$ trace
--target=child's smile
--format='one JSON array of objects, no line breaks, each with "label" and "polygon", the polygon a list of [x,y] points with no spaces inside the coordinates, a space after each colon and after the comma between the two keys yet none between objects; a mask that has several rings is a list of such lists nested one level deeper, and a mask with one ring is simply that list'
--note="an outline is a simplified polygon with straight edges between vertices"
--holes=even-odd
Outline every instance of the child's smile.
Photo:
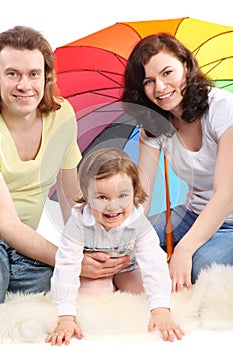
[{"label": "child's smile", "polygon": [[132,182],[131,178],[127,174],[120,173],[110,177],[102,179],[96,180],[91,180],[88,190],[88,200],[90,204],[92,213],[96,220],[107,230],[111,228],[119,226],[124,220],[129,217],[132,211],[134,204],[133,200],[134,196],[134,191]]}]

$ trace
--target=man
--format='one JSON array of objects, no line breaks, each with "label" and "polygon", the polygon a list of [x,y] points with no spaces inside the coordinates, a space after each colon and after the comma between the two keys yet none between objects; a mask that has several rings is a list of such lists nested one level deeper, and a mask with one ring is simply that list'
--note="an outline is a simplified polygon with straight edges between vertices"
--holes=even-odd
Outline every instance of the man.
[{"label": "man", "polygon": [[[77,165],[82,158],[77,143],[77,124],[73,109],[67,101],[58,96],[56,89],[56,78],[54,66],[54,54],[47,40],[36,30],[22,26],[17,26],[0,34],[0,194],[0,302],[4,302],[7,292],[18,292],[30,293],[47,292],[50,288],[50,280],[53,270],[57,247],[41,236],[36,231],[50,189],[55,183],[64,222],[69,218],[74,196],[77,190]],[[97,278],[115,273],[128,265],[129,257],[110,259],[108,255],[103,253],[93,253],[85,256],[83,264],[82,275],[91,278]]]}]

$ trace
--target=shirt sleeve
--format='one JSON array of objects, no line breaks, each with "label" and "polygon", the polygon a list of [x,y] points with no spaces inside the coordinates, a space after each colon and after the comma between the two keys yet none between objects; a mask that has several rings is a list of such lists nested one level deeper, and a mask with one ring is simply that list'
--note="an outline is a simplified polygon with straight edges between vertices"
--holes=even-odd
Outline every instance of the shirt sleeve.
[{"label": "shirt sleeve", "polygon": [[159,137],[155,138],[156,137],[148,137],[145,133],[145,132],[141,127],[140,132],[140,140],[145,144],[149,146],[157,149],[161,149],[161,146],[159,142]]},{"label": "shirt sleeve", "polygon": [[213,89],[213,93],[210,99],[210,105],[208,113],[208,119],[207,124],[209,126],[211,133],[216,141],[220,140],[219,139],[226,130],[233,125],[233,94],[225,90],[219,89],[215,88],[217,89]]},{"label": "shirt sleeve", "polygon": [[142,276],[145,293],[147,296],[150,310],[161,307],[165,307],[170,308],[171,288],[171,282],[167,260],[167,256],[160,246],[159,238],[156,232],[151,224],[147,218],[144,216],[141,218],[140,233],[136,243],[136,258],[140,268]]},{"label": "shirt sleeve", "polygon": [[65,101],[65,114],[66,112],[70,116],[68,120],[63,124],[64,131],[63,131],[66,136],[70,141],[70,145],[66,152],[63,162],[62,167],[62,169],[71,169],[77,166],[81,159],[82,158],[80,150],[78,144],[77,140],[78,134],[78,129],[76,117],[73,108],[68,102],[69,101]]},{"label": "shirt sleeve", "polygon": [[[66,224],[64,232],[61,237],[59,248],[56,255],[56,261],[53,275],[51,281],[51,288],[52,298],[57,308],[58,316],[65,315],[76,315],[76,306],[78,294],[78,290],[80,285],[80,279],[81,265],[83,257],[82,227],[78,224],[76,220],[72,215]],[[79,239],[73,239],[73,234],[70,235],[69,232],[76,232]]]},{"label": "shirt sleeve", "polygon": [[66,153],[62,166],[62,169],[72,169],[76,167],[81,160],[82,157],[81,154],[79,147],[76,141],[74,141],[71,145]]}]

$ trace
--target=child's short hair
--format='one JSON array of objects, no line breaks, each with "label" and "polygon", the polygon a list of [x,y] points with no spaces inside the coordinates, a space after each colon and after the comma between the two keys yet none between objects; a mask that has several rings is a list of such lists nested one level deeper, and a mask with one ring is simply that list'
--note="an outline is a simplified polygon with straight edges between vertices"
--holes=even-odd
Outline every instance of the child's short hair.
[{"label": "child's short hair", "polygon": [[94,179],[98,180],[110,177],[119,173],[123,173],[128,175],[132,180],[134,191],[134,204],[136,207],[141,203],[142,203],[146,200],[147,196],[140,183],[138,170],[137,167],[127,153],[122,150],[115,148],[104,148],[92,152],[86,157],[82,161],[79,170],[79,178],[80,188],[82,192],[83,197],[77,200],[78,203],[87,202],[87,193],[89,185],[90,180]]}]

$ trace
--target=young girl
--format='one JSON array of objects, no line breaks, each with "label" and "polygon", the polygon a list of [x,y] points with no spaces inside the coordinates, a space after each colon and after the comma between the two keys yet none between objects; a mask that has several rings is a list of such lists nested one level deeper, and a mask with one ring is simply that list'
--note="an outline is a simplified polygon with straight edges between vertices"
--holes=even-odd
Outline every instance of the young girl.
[{"label": "young girl", "polygon": [[[175,336],[180,340],[184,332],[172,321],[170,314],[170,306],[171,284],[165,252],[160,248],[158,236],[143,212],[142,204],[147,197],[140,185],[137,167],[126,153],[117,149],[102,149],[92,152],[81,164],[79,173],[80,185],[83,196],[74,207],[70,218],[66,225],[56,257],[56,263],[53,277],[51,281],[53,301],[57,306],[59,321],[54,331],[45,340],[53,345],[69,344],[71,336],[75,335],[81,340],[82,334],[76,319],[76,303],[78,292],[101,294],[111,293],[116,289],[136,293],[146,292],[151,313],[148,330],[152,331],[156,326],[161,332],[164,340],[173,341]],[[130,263],[129,267],[110,277],[101,278],[96,280],[80,277],[81,266],[84,250],[93,251],[103,251],[109,253],[112,258],[123,255],[130,255]]]}]

